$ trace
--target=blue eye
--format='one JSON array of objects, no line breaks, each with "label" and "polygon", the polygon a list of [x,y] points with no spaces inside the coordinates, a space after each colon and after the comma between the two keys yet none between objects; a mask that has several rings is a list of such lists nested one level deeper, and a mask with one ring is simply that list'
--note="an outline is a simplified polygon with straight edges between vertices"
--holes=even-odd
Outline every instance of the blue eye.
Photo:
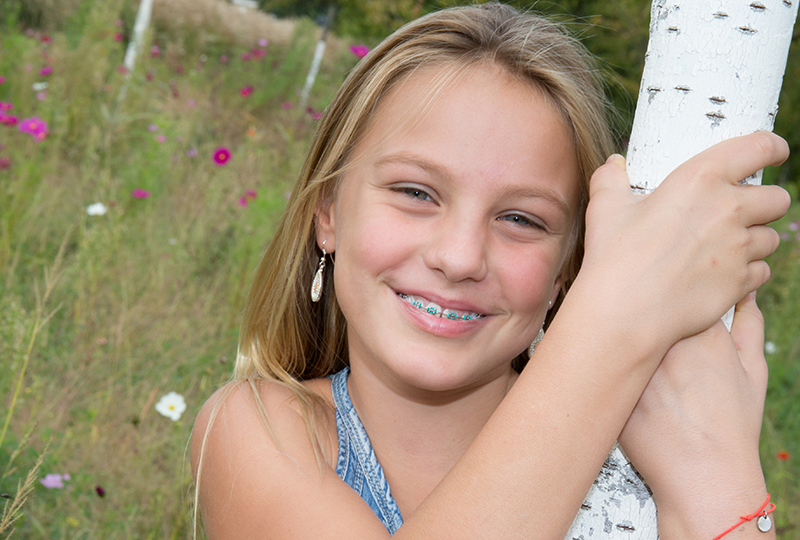
[{"label": "blue eye", "polygon": [[524,216],[519,214],[510,214],[503,216],[499,217],[496,219],[506,221],[522,227],[532,227],[538,229],[544,229],[544,227],[539,223],[530,220]]},{"label": "blue eye", "polygon": [[428,193],[421,189],[412,187],[402,187],[397,190],[404,193],[410,197],[417,200],[424,201],[433,200],[431,196]]}]

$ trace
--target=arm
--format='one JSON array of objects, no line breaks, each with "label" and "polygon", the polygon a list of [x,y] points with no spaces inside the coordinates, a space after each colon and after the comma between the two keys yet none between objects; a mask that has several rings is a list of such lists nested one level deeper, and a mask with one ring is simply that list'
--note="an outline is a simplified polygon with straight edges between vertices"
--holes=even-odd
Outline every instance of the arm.
[{"label": "arm", "polygon": [[[761,259],[773,251],[761,241],[768,232],[763,225],[785,214],[789,197],[779,187],[738,187],[738,180],[764,166],[785,160],[787,146],[778,138],[764,133],[723,142],[680,168],[655,193],[644,199],[631,194],[623,167],[615,159],[599,169],[593,180],[584,266],[535,356],[463,457],[395,535],[399,539],[446,538],[563,538],[600,466],[662,358],[673,343],[713,324],[736,300],[766,281],[768,269]],[[273,384],[261,393],[282,449],[269,438],[248,400],[234,394],[210,429],[200,489],[202,507],[211,538],[290,538],[295,539],[382,538],[388,535],[363,503],[328,469],[319,470],[301,420],[286,391]],[[192,446],[195,468],[208,415],[206,408],[198,419]],[[715,281],[728,283],[701,296],[696,291]],[[710,205],[720,209],[711,216],[706,210]],[[654,310],[649,306],[663,302],[664,309]],[[695,201],[696,206],[686,208],[685,200]],[[630,335],[641,336],[634,344]]]},{"label": "arm", "polygon": [[[739,521],[739,516],[753,513],[765,502],[767,495],[758,449],[767,383],[767,367],[763,352],[764,338],[764,322],[755,300],[755,293],[750,293],[737,305],[731,332],[719,321],[706,331],[679,342],[671,349],[649,383],[620,437],[620,441],[630,458],[649,483],[658,507],[660,537],[665,540],[691,538],[714,538]],[[725,538],[756,538],[767,540],[775,537],[774,527],[768,534],[760,533],[754,519],[728,534]]]}]

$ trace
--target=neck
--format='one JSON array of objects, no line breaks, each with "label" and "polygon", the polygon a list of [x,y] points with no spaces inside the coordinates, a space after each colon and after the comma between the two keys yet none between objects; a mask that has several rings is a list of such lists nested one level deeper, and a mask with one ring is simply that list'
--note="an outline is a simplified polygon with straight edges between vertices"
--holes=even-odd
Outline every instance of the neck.
[{"label": "neck", "polygon": [[436,486],[462,456],[516,380],[517,374],[509,367],[501,372],[491,374],[483,380],[462,388],[445,391],[428,391],[410,386],[387,370],[380,370],[351,357],[351,373],[347,384],[351,398],[384,470],[395,498],[404,516],[409,515]]}]

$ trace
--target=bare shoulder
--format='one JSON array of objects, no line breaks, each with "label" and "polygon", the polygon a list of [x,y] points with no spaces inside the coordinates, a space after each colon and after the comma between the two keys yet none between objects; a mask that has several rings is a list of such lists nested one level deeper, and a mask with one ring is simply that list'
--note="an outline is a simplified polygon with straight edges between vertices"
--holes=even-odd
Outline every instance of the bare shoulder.
[{"label": "bare shoulder", "polygon": [[[277,383],[263,381],[251,382],[232,382],[216,392],[202,407],[193,430],[191,444],[192,469],[197,485],[201,513],[210,539],[243,538],[338,538],[337,529],[344,534],[346,524],[364,530],[367,538],[379,538],[382,527],[360,498],[340,480],[330,462],[331,456],[335,459],[336,447],[324,449],[326,460],[318,461],[301,409],[292,391]],[[335,433],[335,420],[323,414],[319,422],[324,442],[332,420]],[[325,380],[306,386],[326,401]],[[370,533],[376,523],[380,528]]]}]

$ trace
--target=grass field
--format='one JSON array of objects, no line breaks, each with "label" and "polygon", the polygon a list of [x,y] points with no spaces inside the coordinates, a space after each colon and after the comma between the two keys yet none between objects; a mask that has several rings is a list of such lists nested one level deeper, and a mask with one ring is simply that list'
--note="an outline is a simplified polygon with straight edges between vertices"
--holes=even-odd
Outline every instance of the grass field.
[{"label": "grass field", "polygon": [[[316,119],[356,58],[338,41],[329,50],[307,108],[299,107],[297,93],[305,78],[318,31],[309,21],[299,21],[274,41],[268,30],[224,33],[205,19],[181,26],[157,22],[133,73],[121,69],[125,43],[119,19],[128,3],[112,0],[71,16],[63,31],[50,34],[18,27],[0,29],[0,96],[6,120],[0,127],[0,400],[0,492],[8,494],[0,538],[15,529],[14,538],[149,539],[191,536],[191,485],[186,444],[199,405],[231,374],[239,315],[254,267],[282,211]],[[771,376],[761,450],[781,540],[800,538],[800,236],[800,207],[796,204],[778,227],[785,241],[770,261],[775,276],[758,294],[766,316]],[[156,411],[156,402],[171,391],[184,397],[187,409],[176,422]],[[228,149],[231,158],[218,165],[219,149]],[[13,509],[22,517],[9,526]]]}]

